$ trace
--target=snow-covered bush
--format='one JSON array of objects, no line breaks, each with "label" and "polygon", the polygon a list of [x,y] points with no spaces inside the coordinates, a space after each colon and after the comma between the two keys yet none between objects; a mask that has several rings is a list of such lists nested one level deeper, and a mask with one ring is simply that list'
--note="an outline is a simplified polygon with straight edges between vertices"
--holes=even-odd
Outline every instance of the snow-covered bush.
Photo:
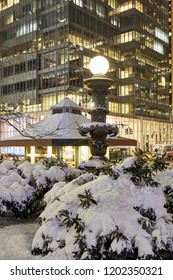
[{"label": "snow-covered bush", "polygon": [[[117,165],[112,164],[105,166],[93,174],[70,167],[63,163],[50,165],[51,160],[41,161],[35,164],[26,161],[17,166],[12,162],[4,161],[0,166],[0,215],[4,215],[8,208],[18,217],[23,217],[38,210],[40,206],[46,205],[39,218],[40,226],[35,235],[32,246],[32,254],[50,254],[49,258],[56,259],[173,259],[173,170],[165,170],[165,164],[160,156],[149,163],[141,151],[137,151],[136,158],[129,158]],[[44,195],[44,203],[42,199]]]},{"label": "snow-covered bush", "polygon": [[34,191],[32,187],[28,185],[28,180],[23,178],[17,173],[17,169],[14,163],[15,162],[8,160],[10,161],[3,161],[0,165],[0,216],[5,215],[5,214],[8,208],[9,209],[14,213],[16,217],[25,216],[26,212],[27,206],[32,199],[33,199]]},{"label": "snow-covered bush", "polygon": [[16,217],[20,217],[22,218],[32,214],[32,213],[37,211],[43,209],[44,205],[43,198],[46,192],[52,188],[55,183],[59,182],[63,182],[66,180],[72,180],[72,178],[76,178],[84,172],[78,169],[74,169],[70,167],[65,163],[57,159],[57,160],[50,159],[49,158],[40,161],[34,164],[30,163],[29,161],[25,161],[20,164],[16,166],[13,161],[3,161],[0,165],[0,216],[4,215],[8,209],[14,213]]},{"label": "snow-covered bush", "polygon": [[164,172],[163,172],[158,175],[158,179],[161,185],[164,192],[166,201],[165,202],[165,207],[169,213],[173,214],[173,169],[169,170],[169,169]]},{"label": "snow-covered bush", "polygon": [[45,167],[50,168],[52,166],[58,166],[62,168],[67,167],[68,167],[67,163],[57,157],[46,157],[40,161],[44,164],[42,165],[47,166]]},{"label": "snow-covered bush", "polygon": [[7,203],[8,205],[11,201],[11,197],[8,190],[7,190],[4,186],[0,185],[0,216],[6,215],[5,214],[7,210]]},{"label": "snow-covered bush", "polygon": [[[39,217],[40,226],[35,235],[32,246],[32,254],[52,254],[52,258],[57,259],[172,259],[173,255],[173,231],[172,216],[170,212],[165,208],[166,200],[164,191],[165,187],[162,180],[165,175],[165,165],[162,166],[153,162],[148,164],[137,157],[137,158],[129,158],[119,165],[110,166],[101,171],[99,176],[87,173],[83,174],[70,182],[57,183],[45,196],[46,207]],[[172,174],[170,173],[170,177],[166,179],[173,187],[173,182],[171,182]],[[135,170],[135,168],[140,168],[140,170]]]}]

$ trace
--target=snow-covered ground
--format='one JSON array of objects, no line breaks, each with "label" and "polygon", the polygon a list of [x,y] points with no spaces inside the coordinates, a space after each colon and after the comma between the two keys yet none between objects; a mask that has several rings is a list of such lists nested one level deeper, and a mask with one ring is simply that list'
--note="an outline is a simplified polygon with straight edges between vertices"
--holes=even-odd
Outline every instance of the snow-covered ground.
[{"label": "snow-covered ground", "polygon": [[31,253],[31,247],[33,238],[37,229],[38,229],[38,225],[33,223],[28,223],[30,224],[17,224],[1,228],[1,225],[0,228],[0,260],[19,260],[34,259],[38,259],[41,257],[34,257]]}]

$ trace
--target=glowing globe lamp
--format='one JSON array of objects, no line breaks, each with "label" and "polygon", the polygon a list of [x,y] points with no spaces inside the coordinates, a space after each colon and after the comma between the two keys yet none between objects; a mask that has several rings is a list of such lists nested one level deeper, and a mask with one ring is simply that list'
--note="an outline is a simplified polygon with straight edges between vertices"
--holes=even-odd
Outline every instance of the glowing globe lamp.
[{"label": "glowing globe lamp", "polygon": [[105,57],[101,56],[97,56],[92,59],[91,60],[90,65],[90,69],[93,75],[105,75],[107,72],[109,68],[109,63],[107,59]]}]

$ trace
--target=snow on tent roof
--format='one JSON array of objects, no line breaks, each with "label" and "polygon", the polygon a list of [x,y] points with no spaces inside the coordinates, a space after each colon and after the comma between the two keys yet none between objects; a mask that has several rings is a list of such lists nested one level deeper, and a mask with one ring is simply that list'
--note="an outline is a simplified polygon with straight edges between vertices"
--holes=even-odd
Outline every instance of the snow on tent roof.
[{"label": "snow on tent roof", "polygon": [[68,98],[66,98],[64,99],[57,104],[56,104],[51,107],[52,109],[65,107],[69,107],[78,109],[82,109],[82,107],[74,102]]},{"label": "snow on tent roof", "polygon": [[[83,115],[81,113],[81,106],[78,105],[72,101],[67,98],[66,98],[60,102],[52,107],[53,108],[64,108],[65,106],[69,108],[78,109],[77,112],[79,113],[68,112],[70,111],[64,111],[50,115],[44,119],[32,125],[28,125],[24,131],[23,130],[21,135],[19,132],[19,134],[13,137],[7,139],[3,139],[4,141],[6,140],[13,140],[20,141],[18,140],[37,139],[86,139],[87,137],[82,136],[79,132],[79,126],[85,123],[91,122],[91,120],[87,118]],[[1,145],[2,143],[3,141],[1,141]]]}]

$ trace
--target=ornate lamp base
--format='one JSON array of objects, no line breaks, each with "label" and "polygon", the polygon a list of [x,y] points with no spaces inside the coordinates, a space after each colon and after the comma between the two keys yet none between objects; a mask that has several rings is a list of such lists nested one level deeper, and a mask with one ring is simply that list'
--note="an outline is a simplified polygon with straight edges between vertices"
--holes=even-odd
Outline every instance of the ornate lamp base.
[{"label": "ornate lamp base", "polygon": [[85,168],[83,168],[87,171],[95,173],[98,170],[102,168],[108,164],[109,162],[108,158],[105,156],[94,156],[90,157],[88,161],[85,164]]}]

